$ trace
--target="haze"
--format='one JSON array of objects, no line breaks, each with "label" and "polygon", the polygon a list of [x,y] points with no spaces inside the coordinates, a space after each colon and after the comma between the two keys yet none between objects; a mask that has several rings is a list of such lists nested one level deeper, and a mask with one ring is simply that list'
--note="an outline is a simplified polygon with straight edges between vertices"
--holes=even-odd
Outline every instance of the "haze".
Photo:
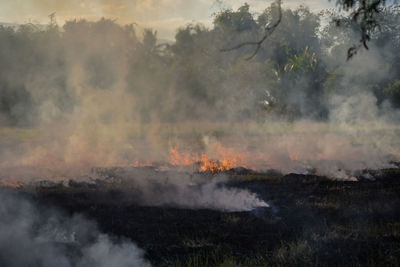
[{"label": "haze", "polygon": [[[125,24],[136,23],[139,28],[145,28],[150,27],[158,30],[158,36],[162,39],[173,39],[177,28],[193,22],[205,24],[207,26],[211,26],[212,22],[212,14],[222,8],[224,9],[229,8],[236,9],[242,5],[246,1],[242,0],[131,0],[74,0],[64,1],[42,0],[2,0],[0,4],[0,22],[15,23],[21,24],[29,22],[43,24],[49,23],[48,15],[56,11],[57,22],[62,26],[67,20],[84,18],[90,20],[97,20],[103,17],[114,19],[120,24]],[[292,8],[302,5],[308,5],[311,10],[316,11],[334,6],[329,1],[307,0],[288,0],[284,1],[285,7]],[[250,5],[253,12],[260,12],[270,5],[271,0],[249,0],[246,2]]]}]

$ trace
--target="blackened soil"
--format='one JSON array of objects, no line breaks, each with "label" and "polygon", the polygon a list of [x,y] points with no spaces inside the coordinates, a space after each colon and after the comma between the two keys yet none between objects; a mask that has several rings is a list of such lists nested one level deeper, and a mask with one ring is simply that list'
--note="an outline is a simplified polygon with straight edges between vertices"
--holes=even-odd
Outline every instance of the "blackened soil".
[{"label": "blackened soil", "polygon": [[363,180],[356,182],[333,181],[316,176],[292,175],[272,177],[268,174],[256,174],[232,175],[229,186],[250,189],[273,206],[269,209],[246,212],[225,212],[210,210],[194,210],[169,207],[145,207],[137,205],[133,199],[127,200],[119,190],[102,190],[90,188],[49,189],[43,188],[31,194],[43,205],[51,205],[60,207],[70,213],[83,213],[96,221],[103,232],[130,239],[147,252],[146,256],[155,266],[235,266],[292,265],[350,265],[400,265],[400,172],[396,169],[382,171],[376,181]]}]

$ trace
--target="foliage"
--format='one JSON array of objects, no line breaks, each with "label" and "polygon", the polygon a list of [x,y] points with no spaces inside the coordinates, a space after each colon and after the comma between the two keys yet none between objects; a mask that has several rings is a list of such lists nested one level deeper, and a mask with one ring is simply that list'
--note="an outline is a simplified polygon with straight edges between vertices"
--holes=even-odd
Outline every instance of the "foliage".
[{"label": "foliage", "polygon": [[[305,7],[300,7],[294,10],[285,9],[279,14],[277,5],[273,4],[257,16],[250,12],[250,6],[246,4],[236,10],[224,10],[215,14],[213,28],[197,24],[189,24],[177,30],[174,43],[160,43],[154,30],[146,29],[141,37],[137,35],[134,25],[121,26],[108,19],[91,22],[84,20],[70,20],[60,29],[53,20],[46,28],[40,29],[31,24],[23,25],[15,29],[0,26],[0,117],[1,123],[27,125],[59,119],[72,112],[80,101],[80,95],[87,90],[117,91],[122,88],[136,99],[130,112],[145,122],[155,118],[162,121],[177,121],[197,119],[234,121],[246,119],[263,119],[269,113],[294,119],[299,118],[326,119],[329,115],[327,100],[333,94],[342,93],[350,88],[362,88],[372,91],[380,104],[388,100],[396,107],[400,106],[397,82],[400,72],[400,57],[397,52],[400,47],[399,9],[379,6],[377,16],[380,28],[368,34],[370,54],[362,54],[349,64],[345,62],[347,49],[359,39],[358,30],[359,22],[335,12],[315,14]],[[230,44],[259,39],[270,26],[278,20],[281,14],[281,21],[255,54],[253,48],[244,46],[226,53],[221,53],[220,49]],[[346,27],[340,28],[333,22],[321,26],[321,20],[340,21]],[[363,70],[378,63],[381,64],[376,75],[371,75],[371,70]],[[348,9],[362,7],[347,1],[338,3]],[[250,56],[254,58],[250,61],[242,60]],[[78,84],[77,77],[84,77]]]},{"label": "foliage", "polygon": [[[372,35],[380,25],[378,18],[377,18],[382,9],[386,4],[386,0],[337,0],[337,5],[341,7],[344,10],[350,14],[346,18],[350,20],[358,27],[361,37],[360,41],[361,45],[357,45],[355,45],[348,50],[348,58],[353,57],[362,44],[366,49],[369,49],[367,42],[371,40]],[[339,25],[343,22],[340,20],[335,21]]]},{"label": "foliage", "polygon": [[398,107],[400,107],[400,80],[396,80],[396,81],[392,83],[384,90],[388,97],[391,102]]}]

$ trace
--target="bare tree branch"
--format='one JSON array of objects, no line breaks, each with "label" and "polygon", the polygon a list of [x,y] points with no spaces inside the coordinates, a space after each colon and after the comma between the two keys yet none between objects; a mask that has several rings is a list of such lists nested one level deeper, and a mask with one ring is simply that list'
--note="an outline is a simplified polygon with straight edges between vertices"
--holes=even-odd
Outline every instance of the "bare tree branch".
[{"label": "bare tree branch", "polygon": [[[336,5],[340,7],[343,10],[349,13],[348,17],[359,26],[361,37],[359,44],[351,46],[348,50],[347,60],[351,59],[361,48],[369,49],[368,43],[371,39],[371,33],[375,31],[380,26],[375,17],[381,10],[381,8],[385,6],[387,0],[336,0]],[[260,40],[243,42],[231,47],[220,49],[221,52],[226,52],[236,50],[246,46],[255,46],[255,50],[246,60],[253,59],[260,49],[263,43],[274,31],[281,22],[282,18],[282,7],[281,9],[282,0],[275,0],[278,8],[279,16],[276,22],[265,28],[265,32],[263,36]],[[392,0],[392,4],[398,3],[399,0]],[[340,26],[340,21],[336,21],[337,25]]]},{"label": "bare tree branch", "polygon": [[256,46],[256,47],[254,51],[250,56],[245,59],[247,60],[251,60],[258,52],[261,47],[262,43],[271,35],[281,22],[282,18],[282,15],[281,0],[277,0],[276,2],[278,7],[278,12],[279,12],[277,21],[271,25],[269,25],[265,28],[265,32],[263,37],[258,41],[254,41],[244,42],[239,44],[232,47],[224,48],[219,51],[223,52],[227,52],[239,49],[245,46]]}]

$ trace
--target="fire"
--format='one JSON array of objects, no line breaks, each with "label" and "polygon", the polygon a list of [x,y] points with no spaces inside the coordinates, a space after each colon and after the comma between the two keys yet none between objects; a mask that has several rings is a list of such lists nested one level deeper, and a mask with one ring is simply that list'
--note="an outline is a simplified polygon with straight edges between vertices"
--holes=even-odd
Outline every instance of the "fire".
[{"label": "fire", "polygon": [[290,160],[295,161],[299,161],[300,159],[300,154],[297,152],[289,152],[289,156]]},{"label": "fire", "polygon": [[236,161],[235,159],[226,159],[226,158],[219,160],[210,160],[207,156],[206,154],[202,154],[199,171],[204,172],[208,172],[215,173],[231,169],[237,166]]},{"label": "fire", "polygon": [[189,166],[195,164],[195,163],[200,161],[200,158],[194,154],[187,152],[179,152],[176,146],[170,150],[170,165],[175,166]]},{"label": "fire", "polygon": [[19,182],[17,182],[15,183],[2,180],[0,182],[0,187],[6,187],[14,189],[18,189],[24,186],[25,185]]},{"label": "fire", "polygon": [[143,160],[136,160],[134,164],[132,165],[135,167],[148,167],[153,165],[151,161],[149,160],[141,161]]},{"label": "fire", "polygon": [[198,166],[198,171],[203,172],[217,173],[223,171],[229,170],[235,167],[241,166],[242,167],[246,167],[245,160],[245,156],[230,149],[223,147],[220,143],[216,143],[216,153],[211,157],[205,153],[181,152],[175,147],[170,150],[170,165],[175,166]]}]

